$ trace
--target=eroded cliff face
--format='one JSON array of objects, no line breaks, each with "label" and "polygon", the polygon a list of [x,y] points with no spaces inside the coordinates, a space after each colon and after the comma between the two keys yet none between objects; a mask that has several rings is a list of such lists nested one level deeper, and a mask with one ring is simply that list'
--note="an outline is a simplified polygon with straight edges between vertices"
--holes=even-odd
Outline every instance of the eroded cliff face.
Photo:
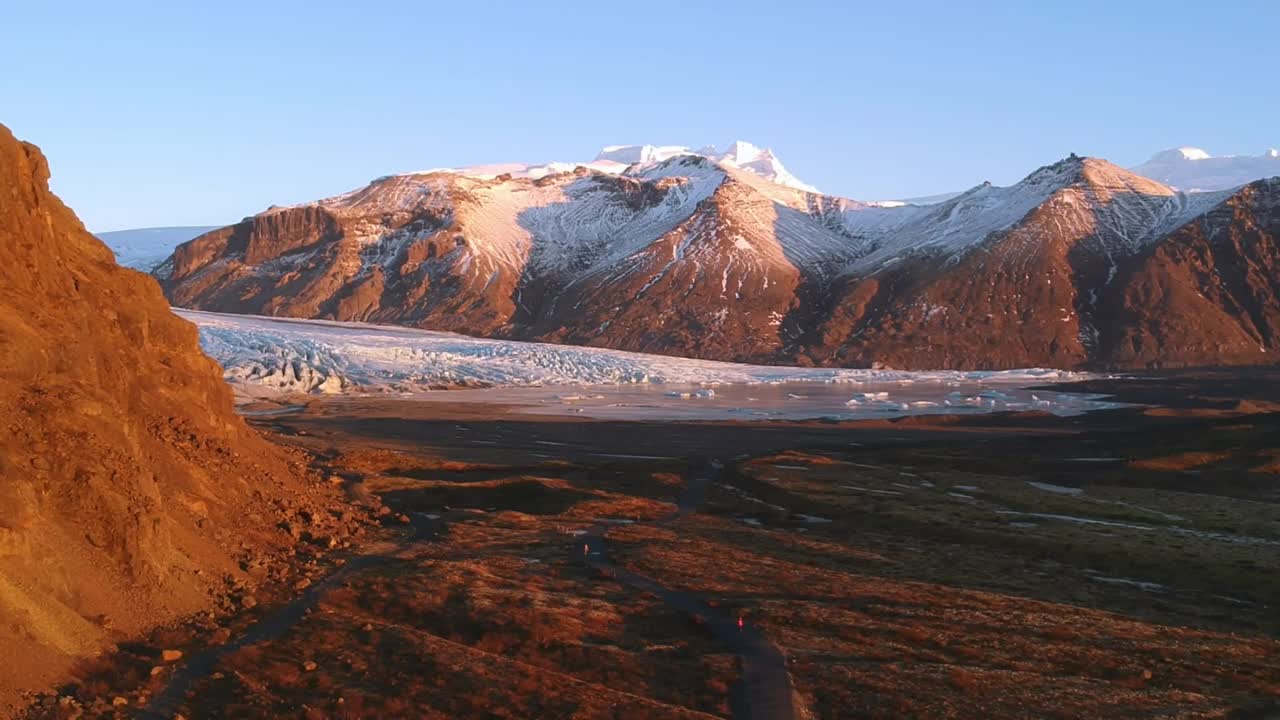
[{"label": "eroded cliff face", "polygon": [[48,188],[49,168],[41,152],[0,126],[0,422],[5,425],[0,437],[0,703],[13,700],[15,690],[50,682],[78,656],[94,653],[118,638],[207,605],[244,548],[284,542],[273,515],[274,500],[298,493],[303,485],[287,456],[249,429],[234,413],[231,394],[215,364],[200,352],[194,327],[173,315],[153,278],[115,265],[112,254]]}]

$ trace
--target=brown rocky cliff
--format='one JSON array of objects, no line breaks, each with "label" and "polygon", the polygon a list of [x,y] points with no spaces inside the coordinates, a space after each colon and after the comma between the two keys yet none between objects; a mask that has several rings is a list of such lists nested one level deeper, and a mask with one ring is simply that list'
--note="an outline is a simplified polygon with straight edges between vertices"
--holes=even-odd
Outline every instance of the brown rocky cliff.
[{"label": "brown rocky cliff", "polygon": [[38,687],[58,676],[76,658],[106,646],[113,638],[135,634],[156,623],[208,605],[212,583],[235,570],[231,549],[256,541],[275,543],[280,537],[262,506],[267,500],[295,493],[302,485],[290,472],[285,455],[252,432],[233,412],[232,397],[215,364],[200,352],[194,327],[173,315],[154,279],[117,266],[111,253],[48,188],[49,171],[44,155],[0,126],[0,419],[6,425],[0,436],[0,708],[20,688]]},{"label": "brown rocky cliff", "polygon": [[1134,261],[1112,300],[1116,309],[1109,321],[1105,358],[1108,365],[1118,367],[1170,367],[1219,364],[1268,364],[1280,359],[1280,179],[1258,181],[1244,187],[1211,212],[1177,230]]}]

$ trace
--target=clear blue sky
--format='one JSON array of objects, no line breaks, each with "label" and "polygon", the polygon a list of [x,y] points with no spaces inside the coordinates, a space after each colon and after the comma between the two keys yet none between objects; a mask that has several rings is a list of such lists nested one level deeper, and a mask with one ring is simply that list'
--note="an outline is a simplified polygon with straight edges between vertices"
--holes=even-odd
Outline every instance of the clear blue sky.
[{"label": "clear blue sky", "polygon": [[223,224],[267,207],[333,195],[394,171],[495,162],[589,159],[600,146],[616,143],[723,144],[738,138],[773,147],[792,172],[825,191],[868,200],[964,189],[985,179],[1004,185],[1073,151],[1134,165],[1159,149],[1193,143],[1218,154],[1261,152],[1280,143],[1280,104],[1276,71],[1280,2],[1267,1],[957,2],[854,3],[850,2],[492,2],[62,2],[9,3],[0,26],[0,123],[43,147],[52,164],[54,187],[94,231],[172,224]]}]

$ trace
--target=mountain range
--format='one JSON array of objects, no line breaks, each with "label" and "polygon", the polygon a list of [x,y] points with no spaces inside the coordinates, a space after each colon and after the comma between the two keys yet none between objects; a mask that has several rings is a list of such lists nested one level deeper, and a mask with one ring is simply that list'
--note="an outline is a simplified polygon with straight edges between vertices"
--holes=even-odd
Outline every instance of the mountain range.
[{"label": "mountain range", "polygon": [[[441,168],[409,174],[450,173],[485,179],[506,175],[534,179],[583,167],[602,172],[619,174],[635,163],[652,163],[683,154],[699,154],[724,164],[729,164],[784,186],[816,192],[815,188],[791,174],[772,151],[741,141],[734,141],[723,152],[711,146],[695,150],[686,146],[620,145],[603,148],[593,160],[585,162],[511,163],[480,165],[461,168]],[[1280,151],[1272,149],[1258,156],[1213,156],[1200,148],[1184,147],[1155,153],[1149,161],[1130,169],[1135,173],[1188,192],[1198,192],[1230,189],[1258,179],[1280,176]],[[132,229],[97,233],[98,237],[111,248],[122,265],[150,272],[163,262],[180,244],[219,227],[215,226],[181,226]],[[957,197],[960,191],[932,195],[880,201],[883,206],[936,204]]]},{"label": "mountain range", "polygon": [[270,210],[181,245],[156,273],[174,305],[214,311],[399,324],[485,336],[549,341],[746,362],[913,368],[1112,367],[1273,362],[1280,347],[1280,258],[1276,246],[1280,181],[1260,181],[1232,190],[1189,194],[1098,159],[1073,156],[1041,168],[1009,188],[983,184],[934,205],[868,203],[816,193],[787,174],[774,156],[742,143],[721,154],[648,146],[608,147],[590,167],[442,170],[383,177],[360,189],[326,200]]}]

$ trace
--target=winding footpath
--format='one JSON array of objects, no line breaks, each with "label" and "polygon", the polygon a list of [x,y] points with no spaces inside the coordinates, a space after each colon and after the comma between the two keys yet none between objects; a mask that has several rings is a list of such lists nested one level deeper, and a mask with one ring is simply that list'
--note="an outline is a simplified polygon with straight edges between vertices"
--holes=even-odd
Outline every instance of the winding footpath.
[{"label": "winding footpath", "polygon": [[137,716],[144,720],[172,720],[186,700],[186,694],[197,681],[211,676],[220,660],[226,656],[246,647],[278,638],[303,619],[316,605],[321,595],[355,573],[387,562],[390,558],[384,556],[364,555],[351,560],[339,570],[309,588],[301,595],[248,628],[244,633],[222,645],[214,647],[192,656],[174,671],[164,689],[156,695]]},{"label": "winding footpath", "polygon": [[174,671],[166,685],[136,716],[142,720],[172,720],[186,700],[186,695],[196,682],[211,676],[222,659],[240,649],[279,638],[305,618],[308,612],[314,609],[324,593],[338,586],[351,576],[393,561],[414,544],[431,539],[442,532],[446,526],[443,520],[416,513],[412,518],[412,534],[405,540],[395,544],[380,544],[370,547],[365,554],[355,555],[336,571],[314,584],[287,604],[275,610],[239,635],[226,643],[190,656]]},{"label": "winding footpath", "polygon": [[[575,545],[575,554],[589,566],[635,589],[655,595],[670,607],[702,621],[721,642],[739,657],[742,670],[741,677],[731,690],[730,706],[734,720],[794,720],[798,717],[794,705],[793,687],[784,656],[762,631],[730,611],[712,606],[695,594],[667,588],[654,580],[621,567],[610,560],[607,534],[613,523],[602,521],[591,527],[580,543]],[[654,524],[666,524],[695,512],[705,499],[707,488],[721,475],[723,467],[717,460],[709,463],[704,473],[690,480],[677,501],[677,511],[655,521]]]},{"label": "winding footpath", "polygon": [[[577,560],[633,589],[653,594],[674,609],[700,620],[725,646],[739,657],[743,673],[730,692],[730,707],[733,720],[796,720],[793,689],[784,656],[762,631],[729,610],[712,606],[696,594],[670,589],[652,579],[615,564],[609,557],[608,530],[615,525],[604,519],[593,526],[572,549]],[[445,521],[418,513],[413,515],[413,534],[401,542],[370,547],[365,554],[353,556],[342,567],[225,644],[191,655],[174,671],[165,687],[136,716],[143,720],[171,720],[180,709],[194,684],[212,675],[221,659],[243,648],[279,638],[305,618],[309,610],[313,610],[324,593],[356,574],[391,562],[418,543],[433,539],[446,529]],[[697,511],[710,485],[719,478],[723,466],[713,461],[697,477],[691,478],[677,501],[677,511],[651,522],[664,525]]]}]

